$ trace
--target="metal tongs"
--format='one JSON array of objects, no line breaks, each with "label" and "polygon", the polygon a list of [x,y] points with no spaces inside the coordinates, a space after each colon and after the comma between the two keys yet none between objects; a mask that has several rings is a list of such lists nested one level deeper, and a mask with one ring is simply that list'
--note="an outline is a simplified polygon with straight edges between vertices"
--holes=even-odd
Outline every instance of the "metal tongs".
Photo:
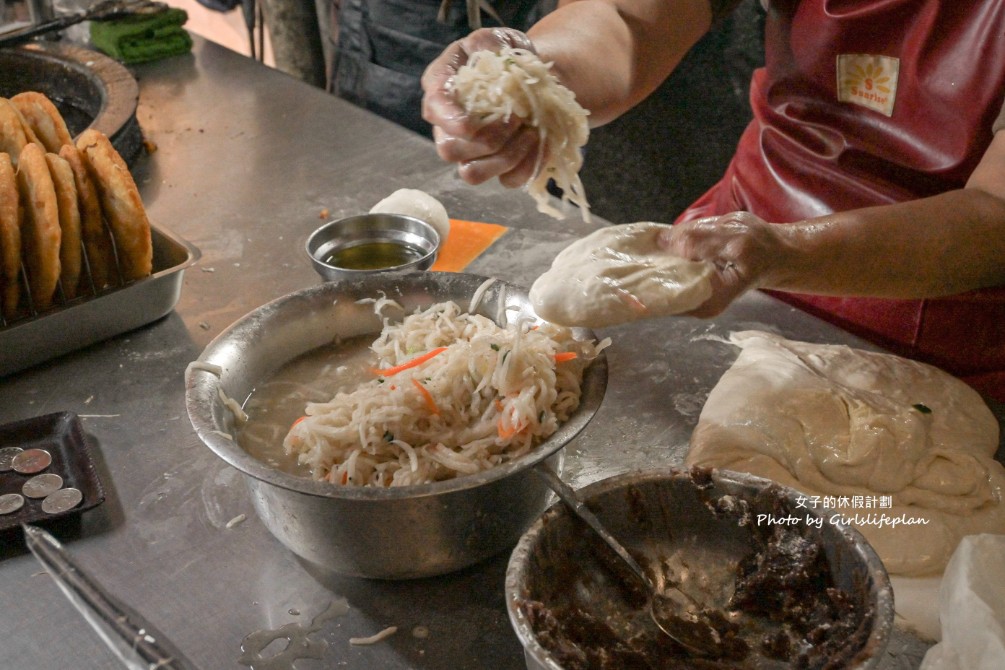
[{"label": "metal tongs", "polygon": [[138,613],[132,610],[106,591],[100,584],[78,567],[56,539],[50,534],[38,527],[22,524],[27,546],[48,572],[63,593],[128,670],[195,670],[195,666],[163,635]]},{"label": "metal tongs", "polygon": [[163,2],[152,0],[101,0],[87,9],[58,17],[0,37],[0,47],[14,46],[28,42],[41,35],[62,30],[85,21],[104,21],[136,15],[153,14],[166,10],[169,6]]}]

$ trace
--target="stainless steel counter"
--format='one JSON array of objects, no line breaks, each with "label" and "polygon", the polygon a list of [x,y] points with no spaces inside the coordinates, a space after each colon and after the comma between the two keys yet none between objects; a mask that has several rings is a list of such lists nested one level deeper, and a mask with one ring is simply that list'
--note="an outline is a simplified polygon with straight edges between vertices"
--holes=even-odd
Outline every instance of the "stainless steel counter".
[{"label": "stainless steel counter", "polygon": [[[470,187],[457,179],[428,141],[212,43],[197,39],[193,55],[135,68],[141,92],[137,119],[156,151],[139,159],[134,171],[152,219],[201,248],[201,262],[187,271],[177,310],[155,323],[0,381],[0,423],[67,409],[80,414],[108,497],[103,505],[53,529],[81,565],[170,637],[201,669],[240,668],[241,642],[250,633],[295,624],[306,627],[333,602],[347,598],[349,612],[326,623],[310,637],[328,643],[322,660],[299,660],[295,668],[523,669],[522,649],[508,624],[503,599],[504,555],[456,575],[410,582],[376,582],[319,574],[303,565],[258,522],[240,476],[199,443],[184,411],[184,367],[226,326],[261,303],[317,281],[302,249],[306,236],[326,218],[362,212],[399,187],[421,188],[439,198],[454,218],[499,223],[515,228],[469,269],[528,285],[572,237],[590,231],[575,215],[558,222],[536,212],[528,195],[496,186]],[[577,487],[621,471],[680,461],[706,395],[735,356],[731,349],[707,337],[745,328],[765,328],[797,339],[862,344],[851,336],[763,295],[753,293],[717,320],[666,319],[600,331],[611,338],[609,391],[597,418],[567,450],[567,479]],[[115,659],[28,554],[18,533],[2,536],[0,565],[0,667],[21,670],[118,667]],[[896,638],[886,667],[915,667],[925,646]],[[374,646],[350,646],[349,637],[370,635],[393,624],[398,633]]]}]

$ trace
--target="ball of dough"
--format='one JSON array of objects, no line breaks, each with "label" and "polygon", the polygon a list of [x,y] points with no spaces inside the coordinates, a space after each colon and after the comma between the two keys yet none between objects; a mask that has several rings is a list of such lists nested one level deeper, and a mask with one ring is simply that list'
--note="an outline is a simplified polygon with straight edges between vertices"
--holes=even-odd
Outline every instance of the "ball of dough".
[{"label": "ball of dough", "polygon": [[441,245],[445,242],[450,230],[450,224],[449,217],[445,208],[439,201],[423,191],[415,189],[399,189],[379,202],[371,209],[369,213],[377,213],[400,214],[417,218],[431,225],[439,233]]},{"label": "ball of dough", "polygon": [[708,261],[690,261],[667,253],[657,246],[657,237],[670,225],[648,222],[640,222],[603,228],[573,243],[556,256],[550,269],[533,283],[529,296],[538,316],[559,325],[595,328],[619,324],[640,319],[678,314],[695,309],[712,295],[710,278],[715,266]]}]

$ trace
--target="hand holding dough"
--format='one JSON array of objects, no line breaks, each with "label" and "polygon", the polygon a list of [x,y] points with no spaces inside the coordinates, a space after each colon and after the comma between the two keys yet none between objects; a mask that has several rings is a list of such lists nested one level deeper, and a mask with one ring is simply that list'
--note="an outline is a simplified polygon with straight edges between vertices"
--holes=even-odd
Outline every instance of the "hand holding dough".
[{"label": "hand holding dough", "polygon": [[648,222],[642,222],[603,228],[573,243],[556,256],[550,269],[536,280],[530,290],[530,299],[538,315],[558,325],[597,328],[648,318],[678,314],[695,309],[713,294],[710,279],[715,269],[712,263],[705,261],[690,261],[667,253],[657,246],[657,237],[670,225]]}]

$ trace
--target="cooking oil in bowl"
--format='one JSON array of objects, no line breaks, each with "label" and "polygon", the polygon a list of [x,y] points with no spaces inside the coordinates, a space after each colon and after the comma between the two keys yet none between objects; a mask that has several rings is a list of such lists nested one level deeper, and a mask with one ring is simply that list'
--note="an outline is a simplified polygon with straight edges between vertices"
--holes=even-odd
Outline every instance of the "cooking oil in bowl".
[{"label": "cooking oil in bowl", "polygon": [[396,267],[415,262],[422,258],[427,253],[416,247],[396,241],[378,240],[349,245],[336,248],[322,260],[327,264],[339,268],[354,270],[378,270]]},{"label": "cooking oil in bowl", "polygon": [[398,274],[427,270],[435,262],[440,241],[435,229],[424,221],[403,215],[373,213],[342,218],[325,224],[313,232],[307,239],[306,250],[316,272],[326,281],[337,281],[367,273],[389,273]]}]

